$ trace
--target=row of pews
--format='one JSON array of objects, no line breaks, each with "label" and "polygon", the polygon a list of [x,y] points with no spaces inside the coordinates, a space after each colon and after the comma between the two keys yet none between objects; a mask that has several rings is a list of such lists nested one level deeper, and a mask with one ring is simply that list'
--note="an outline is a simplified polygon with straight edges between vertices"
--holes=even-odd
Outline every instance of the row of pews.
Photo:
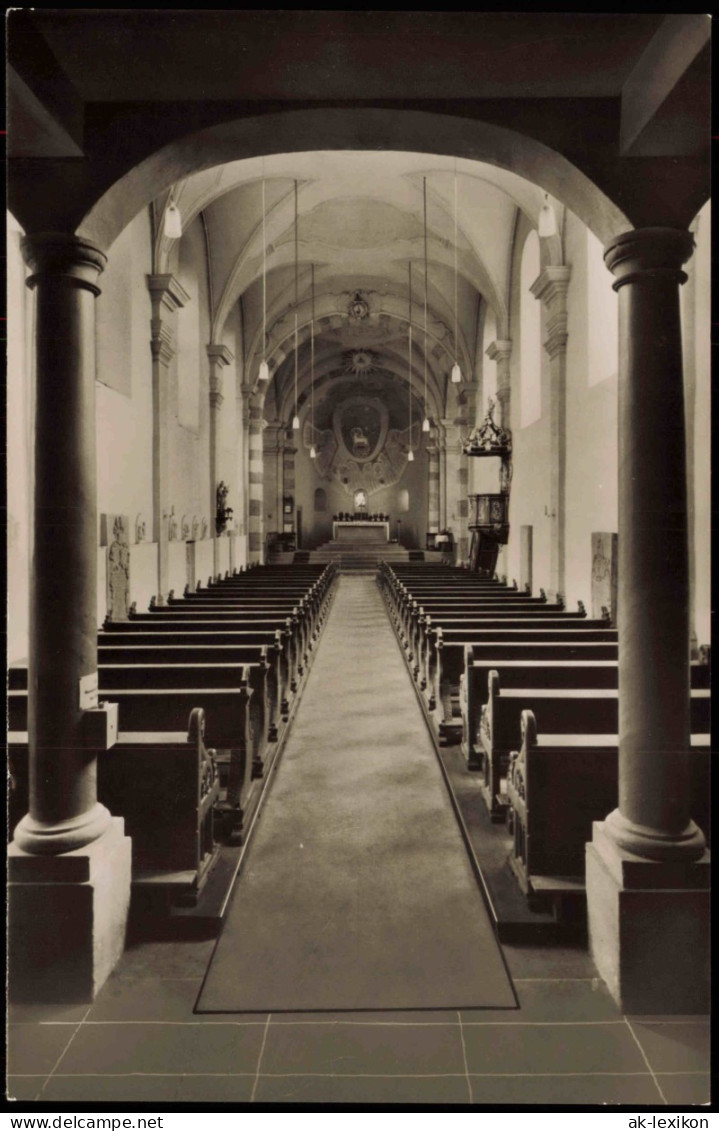
[{"label": "row of pews", "polygon": [[[171,592],[167,604],[138,613],[134,607],[127,621],[106,622],[98,634],[98,683],[100,699],[118,704],[118,740],[97,758],[98,799],[115,815],[124,817],[126,833],[132,838],[134,886],[162,892],[171,907],[196,907],[223,845],[242,845],[301,689],[328,612],[337,573],[335,565],[308,565],[252,567],[178,598]],[[28,668],[22,663],[9,668],[10,834],[28,807]]]},{"label": "row of pews", "polygon": [[[565,897],[583,897],[585,843],[591,839],[593,821],[604,819],[618,802],[618,633],[608,618],[589,619],[581,602],[575,612],[547,599],[543,591],[537,597],[494,579],[441,565],[381,564],[377,579],[439,745],[460,745],[467,769],[477,774],[481,800],[491,821],[504,830],[511,869],[530,908],[560,910]],[[708,649],[702,649],[702,660],[691,665],[691,747],[692,815],[709,840],[710,806],[710,678]]]}]

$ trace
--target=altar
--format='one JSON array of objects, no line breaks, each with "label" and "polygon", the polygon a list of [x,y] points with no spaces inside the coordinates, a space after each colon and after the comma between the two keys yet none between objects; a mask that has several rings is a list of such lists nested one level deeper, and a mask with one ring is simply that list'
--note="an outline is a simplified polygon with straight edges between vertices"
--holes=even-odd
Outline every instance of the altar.
[{"label": "altar", "polygon": [[335,520],[333,524],[333,540],[350,544],[360,544],[381,541],[389,542],[390,536],[389,522],[369,520],[351,520],[347,521]]}]

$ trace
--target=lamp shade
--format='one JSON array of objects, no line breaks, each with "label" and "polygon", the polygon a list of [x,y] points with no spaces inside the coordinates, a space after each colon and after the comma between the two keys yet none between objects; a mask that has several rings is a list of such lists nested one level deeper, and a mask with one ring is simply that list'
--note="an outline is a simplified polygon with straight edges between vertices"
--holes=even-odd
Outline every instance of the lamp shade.
[{"label": "lamp shade", "polygon": [[171,201],[165,212],[164,219],[164,233],[167,238],[174,239],[179,239],[182,235],[182,223],[180,211],[174,201]]},{"label": "lamp shade", "polygon": [[429,420],[426,416],[423,421],[422,428],[423,433],[428,433],[430,430],[430,424]]},{"label": "lamp shade", "polygon": [[267,361],[263,360],[260,365],[258,377],[260,382],[265,382],[269,380],[269,367]]},{"label": "lamp shade", "polygon": [[312,444],[309,451],[309,458],[312,459],[316,459],[316,449],[314,445],[315,444]]},{"label": "lamp shade", "polygon": [[413,450],[409,449],[407,458],[408,462],[413,462],[415,458],[414,455]]},{"label": "lamp shade", "polygon": [[545,238],[556,235],[557,231],[556,217],[553,209],[549,203],[548,199],[545,195],[545,201],[540,210],[538,221],[538,233],[540,237]]},{"label": "lamp shade", "polygon": [[292,423],[292,429],[296,431],[300,429],[300,424],[299,415],[294,415]]},{"label": "lamp shade", "polygon": [[460,384],[462,379],[461,374],[461,370],[459,365],[456,361],[452,368],[451,375],[451,383],[456,384]]}]

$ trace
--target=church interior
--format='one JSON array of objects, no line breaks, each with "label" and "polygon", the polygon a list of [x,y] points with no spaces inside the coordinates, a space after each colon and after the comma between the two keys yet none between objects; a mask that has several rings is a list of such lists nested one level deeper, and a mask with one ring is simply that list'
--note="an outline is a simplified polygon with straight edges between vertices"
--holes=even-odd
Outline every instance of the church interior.
[{"label": "church interior", "polygon": [[7,462],[9,849],[8,1097],[18,1106],[187,1103],[690,1107],[710,1103],[710,329],[709,16],[441,12],[17,9],[8,15]]}]

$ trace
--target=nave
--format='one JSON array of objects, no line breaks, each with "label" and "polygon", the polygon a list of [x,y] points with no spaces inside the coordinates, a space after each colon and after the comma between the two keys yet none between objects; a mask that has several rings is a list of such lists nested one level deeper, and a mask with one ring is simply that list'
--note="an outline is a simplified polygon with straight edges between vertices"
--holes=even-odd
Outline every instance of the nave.
[{"label": "nave", "polygon": [[[524,979],[554,978],[540,1020],[608,1024],[592,1007],[612,996],[611,1023],[652,1015],[659,1028],[633,1027],[646,1057],[635,1070],[665,1098],[707,1098],[695,1050],[710,1002],[710,860],[706,775],[709,763],[711,270],[710,18],[705,15],[445,12],[133,11],[11,10],[8,23],[8,644],[12,789],[8,872],[10,991],[24,1021],[11,1047],[14,1088],[33,1097],[67,1089],[164,1087],[201,1096],[201,1073],[241,1072],[256,1102],[263,1093],[278,1016],[274,1008],[248,1058],[220,1056],[208,1036],[171,1033],[173,1019],[232,1042],[254,1037],[193,1013],[235,870],[273,779],[282,746],[305,719],[339,570],[383,567],[380,587],[411,693],[403,725],[426,723],[521,1003],[484,1062],[467,1049],[448,1085],[478,1096],[480,1073],[535,1076],[508,1096],[534,1093],[546,1068],[559,1098],[574,1095],[562,1056],[503,1042],[534,1002]],[[398,1073],[441,1075],[447,1062],[417,1055],[389,1065]],[[597,979],[593,992],[563,1008],[565,980]],[[610,1073],[632,1088],[633,1061],[607,1057]],[[355,1074],[370,1072],[378,1095],[381,1064],[348,1057]],[[295,1062],[310,1077],[337,1063],[330,1057]],[[92,1022],[62,1033],[38,1022],[54,1018]],[[191,981],[179,1007],[167,975]],[[355,657],[342,682],[342,700],[357,677]],[[168,1028],[144,1036],[144,1017]]]},{"label": "nave", "polygon": [[686,1104],[703,1102],[708,1084],[708,1020],[702,1017],[626,1017],[615,1005],[582,944],[502,946],[512,994],[419,706],[373,577],[345,575],[339,581],[300,701],[245,856],[220,943],[179,928],[138,926],[117,968],[92,1006],[12,1007],[10,1095],[36,1101],[475,1104]]}]

